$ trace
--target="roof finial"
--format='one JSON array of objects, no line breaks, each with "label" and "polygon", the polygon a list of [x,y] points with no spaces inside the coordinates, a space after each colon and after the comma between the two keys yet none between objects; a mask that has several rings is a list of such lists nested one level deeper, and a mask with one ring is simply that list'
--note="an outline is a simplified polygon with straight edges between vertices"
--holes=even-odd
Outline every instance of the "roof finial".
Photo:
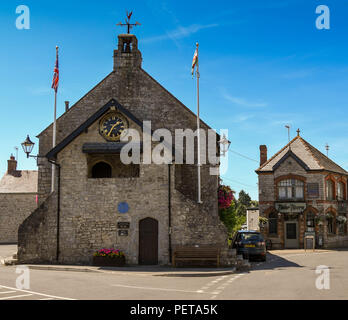
[{"label": "roof finial", "polygon": [[288,125],[285,125],[285,127],[288,131],[288,138],[289,150],[291,150],[290,139],[290,128],[291,128],[290,124],[286,124]]},{"label": "roof finial", "polygon": [[327,142],[325,148],[327,152],[327,157],[329,157],[329,148],[330,148]]},{"label": "roof finial", "polygon": [[297,136],[300,136],[300,129],[298,127],[297,132]]}]

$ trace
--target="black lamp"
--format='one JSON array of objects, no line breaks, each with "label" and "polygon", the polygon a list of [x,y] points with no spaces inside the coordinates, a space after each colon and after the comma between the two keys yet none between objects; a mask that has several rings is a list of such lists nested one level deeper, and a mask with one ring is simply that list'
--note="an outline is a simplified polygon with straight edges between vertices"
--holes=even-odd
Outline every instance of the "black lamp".
[{"label": "black lamp", "polygon": [[27,135],[27,137],[24,142],[21,143],[23,150],[27,155],[27,159],[28,158],[30,157],[30,153],[31,153],[35,144],[36,143],[33,143],[30,139],[29,135]]}]

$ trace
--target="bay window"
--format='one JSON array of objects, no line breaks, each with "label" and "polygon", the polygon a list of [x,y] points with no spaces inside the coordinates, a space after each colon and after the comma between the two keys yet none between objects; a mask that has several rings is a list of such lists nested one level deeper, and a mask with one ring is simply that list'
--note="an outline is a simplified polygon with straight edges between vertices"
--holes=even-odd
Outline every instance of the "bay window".
[{"label": "bay window", "polygon": [[283,180],[278,183],[278,196],[279,200],[303,200],[304,198],[304,184],[302,181],[295,179],[285,179],[287,180]]}]

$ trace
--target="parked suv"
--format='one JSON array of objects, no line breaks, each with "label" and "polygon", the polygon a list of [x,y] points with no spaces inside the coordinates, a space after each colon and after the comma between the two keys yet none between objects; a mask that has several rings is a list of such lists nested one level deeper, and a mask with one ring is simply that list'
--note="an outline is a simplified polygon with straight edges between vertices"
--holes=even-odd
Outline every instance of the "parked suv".
[{"label": "parked suv", "polygon": [[263,261],[266,261],[266,246],[265,241],[263,237],[260,232],[248,230],[239,230],[232,241],[232,248],[236,248],[238,255],[242,254],[245,259],[257,258]]}]

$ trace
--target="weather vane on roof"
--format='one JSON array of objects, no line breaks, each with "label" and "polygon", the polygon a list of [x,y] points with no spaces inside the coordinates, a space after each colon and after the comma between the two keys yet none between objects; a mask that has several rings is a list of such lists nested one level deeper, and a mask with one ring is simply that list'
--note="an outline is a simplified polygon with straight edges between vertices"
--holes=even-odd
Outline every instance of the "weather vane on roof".
[{"label": "weather vane on roof", "polygon": [[127,33],[130,34],[130,30],[135,26],[142,25],[138,22],[133,23],[135,24],[131,24],[130,21],[132,14],[132,10],[129,14],[128,11],[126,12],[127,18],[125,20],[126,23],[124,24],[120,22],[116,25],[119,26],[127,26]]},{"label": "weather vane on roof", "polygon": [[329,150],[330,148],[328,143],[327,142],[325,148],[327,153],[327,157],[329,157]]}]

